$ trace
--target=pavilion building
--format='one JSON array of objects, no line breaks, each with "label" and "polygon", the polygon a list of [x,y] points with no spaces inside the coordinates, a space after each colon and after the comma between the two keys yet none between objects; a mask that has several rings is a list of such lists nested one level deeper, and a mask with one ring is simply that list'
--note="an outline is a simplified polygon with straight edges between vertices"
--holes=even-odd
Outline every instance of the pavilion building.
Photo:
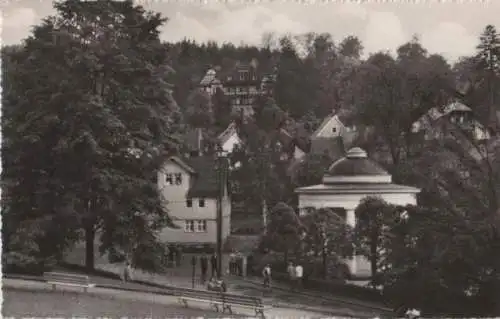
[{"label": "pavilion building", "polygon": [[[417,195],[421,190],[417,188],[392,183],[392,176],[377,163],[367,157],[367,153],[360,148],[356,147],[349,150],[345,157],[339,159],[332,164],[324,175],[322,184],[298,188],[294,191],[298,194],[298,202],[300,214],[306,214],[309,208],[330,208],[336,212],[343,212],[346,223],[352,227],[356,225],[355,210],[363,198],[371,196],[379,197],[390,204],[405,206],[409,204],[417,205]],[[357,256],[346,261],[351,275],[357,276],[370,274],[369,262],[363,256]]]}]

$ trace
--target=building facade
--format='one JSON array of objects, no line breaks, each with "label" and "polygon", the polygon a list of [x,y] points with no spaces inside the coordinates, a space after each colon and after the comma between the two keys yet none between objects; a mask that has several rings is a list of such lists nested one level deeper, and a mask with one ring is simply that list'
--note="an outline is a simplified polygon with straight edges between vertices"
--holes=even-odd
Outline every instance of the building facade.
[{"label": "building facade", "polygon": [[244,116],[249,116],[253,114],[253,110],[257,97],[264,94],[272,94],[275,75],[264,74],[259,69],[257,60],[253,59],[250,63],[244,63],[238,62],[232,69],[217,72],[212,68],[208,70],[202,79],[199,84],[199,89],[212,95],[219,89],[222,89],[224,93],[229,99],[233,112],[238,114],[243,113]]},{"label": "building facade", "polygon": [[439,139],[444,138],[458,131],[468,134],[474,141],[484,141],[490,139],[490,133],[487,127],[485,126],[477,120],[471,108],[457,101],[455,101],[442,108],[433,108],[412,124],[412,133],[419,135],[425,140]]},{"label": "building facade", "polygon": [[220,189],[219,185],[223,184],[222,212],[223,214],[222,235],[224,241],[229,234],[231,227],[231,204],[227,181],[219,183],[216,158],[206,156],[202,156],[188,158],[172,157],[167,159],[158,173],[158,186],[170,216],[179,229],[165,228],[159,237],[162,241],[170,244],[191,245],[207,244],[215,247],[217,236],[217,199]]}]

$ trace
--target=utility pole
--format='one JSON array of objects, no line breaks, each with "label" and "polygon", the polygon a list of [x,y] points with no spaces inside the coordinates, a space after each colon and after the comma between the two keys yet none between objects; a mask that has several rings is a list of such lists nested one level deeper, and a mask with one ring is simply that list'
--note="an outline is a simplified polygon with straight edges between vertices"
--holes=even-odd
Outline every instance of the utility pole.
[{"label": "utility pole", "polygon": [[223,214],[223,201],[225,196],[226,184],[226,161],[227,159],[222,149],[219,146],[217,153],[217,164],[218,186],[219,188],[217,204],[217,263],[217,276],[220,280],[222,277],[222,248]]}]

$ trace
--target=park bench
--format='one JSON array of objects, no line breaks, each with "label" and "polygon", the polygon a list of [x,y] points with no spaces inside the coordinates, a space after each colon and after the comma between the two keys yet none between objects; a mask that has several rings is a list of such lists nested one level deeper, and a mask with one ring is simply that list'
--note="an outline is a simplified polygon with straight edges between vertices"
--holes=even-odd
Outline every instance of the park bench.
[{"label": "park bench", "polygon": [[271,308],[271,307],[263,304],[262,299],[263,298],[248,296],[232,294],[222,294],[223,304],[223,313],[227,309],[231,315],[232,313],[232,306],[251,309],[255,310],[255,315],[260,316],[265,319],[264,311]]},{"label": "park bench", "polygon": [[55,290],[57,285],[66,286],[81,287],[83,288],[86,293],[89,288],[95,287],[95,284],[90,283],[88,276],[68,273],[49,272],[44,273],[44,278],[46,282],[52,285],[52,289]]},{"label": "park bench", "polygon": [[222,295],[218,292],[200,290],[184,288],[176,288],[174,291],[174,295],[178,298],[178,302],[182,304],[187,308],[188,306],[188,301],[200,302],[209,303],[217,311],[219,311],[219,306],[223,305]]},{"label": "park bench", "polygon": [[256,315],[264,316],[264,311],[270,307],[264,305],[261,298],[241,295],[230,294],[219,292],[207,291],[183,288],[181,289],[176,289],[174,293],[178,298],[178,301],[186,307],[188,307],[188,301],[201,302],[209,303],[217,311],[222,310],[223,314],[226,310],[232,315],[232,307],[237,307],[253,309]]}]

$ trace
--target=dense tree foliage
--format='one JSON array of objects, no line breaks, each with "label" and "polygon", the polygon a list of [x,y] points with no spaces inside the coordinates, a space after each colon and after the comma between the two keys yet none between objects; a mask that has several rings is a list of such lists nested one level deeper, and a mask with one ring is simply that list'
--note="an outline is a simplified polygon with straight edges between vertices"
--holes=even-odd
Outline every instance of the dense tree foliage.
[{"label": "dense tree foliage", "polygon": [[337,259],[351,257],[354,251],[353,243],[353,231],[343,218],[330,209],[315,209],[313,208],[308,210],[307,214],[302,219],[302,223],[306,229],[304,239],[305,246],[303,249],[305,253],[313,253],[314,256],[321,256],[324,276],[326,277],[328,272],[327,267],[329,258],[333,258]]},{"label": "dense tree foliage", "polygon": [[[350,114],[358,135],[352,144],[363,146],[373,158],[385,163],[396,182],[420,186],[419,207],[395,207],[377,199],[367,199],[358,206],[357,250],[372,260],[372,271],[379,274],[377,281],[394,300],[404,305],[421,308],[430,314],[478,314],[499,315],[500,267],[498,240],[500,232],[500,143],[499,139],[500,71],[500,38],[494,26],[487,26],[480,36],[476,52],[452,65],[439,55],[428,53],[416,37],[399,47],[394,55],[377,51],[364,59],[362,43],[353,35],[337,42],[329,34],[265,35],[262,47],[193,42],[161,43],[158,36],[165,19],[127,1],[119,2],[106,0],[90,2],[69,0],[55,4],[56,15],[44,19],[22,45],[2,49],[3,70],[3,197],[2,201],[4,253],[4,264],[44,265],[57,261],[77,240],[87,240],[87,267],[93,268],[93,238],[99,234],[101,253],[131,257],[136,265],[145,269],[160,269],[165,247],[156,238],[160,229],[169,225],[168,208],[159,198],[154,175],[164,155],[176,151],[179,136],[185,129],[202,128],[211,142],[234,120],[243,143],[231,154],[233,163],[240,163],[231,173],[232,184],[238,186],[238,197],[246,202],[245,207],[262,215],[266,231],[262,241],[271,249],[286,254],[308,250],[327,255],[344,251],[338,246],[346,238],[339,219],[329,210],[314,211],[302,221],[292,208],[294,187],[319,183],[331,159],[321,154],[310,154],[298,161],[283,156],[283,130],[302,145],[309,145],[310,135],[329,113]],[[250,119],[234,113],[228,98],[220,88],[212,96],[199,90],[199,82],[209,68],[223,73],[241,62],[246,63],[257,60],[259,73],[274,78],[271,93],[257,99]],[[414,122],[433,108],[440,108],[457,100],[472,108],[480,127],[488,128],[489,140],[476,141],[460,127],[441,139],[420,140],[412,130]],[[452,308],[453,301],[460,300],[461,307]],[[435,303],[440,295],[446,302]]]},{"label": "dense tree foliage", "polygon": [[4,231],[8,251],[15,248],[9,244],[10,240],[19,243],[18,235],[20,227],[35,228],[34,235],[41,255],[60,258],[63,251],[84,235],[86,242],[86,264],[89,269],[94,267],[93,243],[96,232],[101,234],[101,252],[120,252],[128,256],[139,268],[154,269],[155,263],[142,263],[144,254],[162,251],[157,239],[158,231],[169,224],[168,215],[158,193],[154,176],[161,156],[175,147],[174,137],[179,112],[166,79],[170,69],[167,63],[167,52],[158,37],[158,29],[166,20],[159,15],[147,12],[130,1],[120,2],[108,1],[84,2],[70,0],[55,4],[57,15],[45,19],[19,49],[2,52],[8,56],[4,83],[8,83],[4,90],[3,105],[4,112],[3,179],[7,185],[4,217],[10,227]]}]

